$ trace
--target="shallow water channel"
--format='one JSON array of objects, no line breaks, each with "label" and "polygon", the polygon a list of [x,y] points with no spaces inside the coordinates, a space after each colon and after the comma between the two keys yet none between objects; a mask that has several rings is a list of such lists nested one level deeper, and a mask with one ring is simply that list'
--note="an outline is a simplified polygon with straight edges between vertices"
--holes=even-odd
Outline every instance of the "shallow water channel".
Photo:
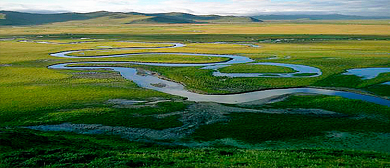
[{"label": "shallow water channel", "polygon": [[371,79],[375,78],[380,75],[378,74],[385,73],[390,73],[390,68],[361,68],[359,69],[353,69],[347,70],[347,72],[343,74],[346,75],[355,75],[360,77],[365,80],[366,79]]},{"label": "shallow water channel", "polygon": [[[321,70],[317,68],[303,65],[275,63],[252,63],[256,65],[268,65],[288,67],[293,69],[297,72],[291,73],[221,73],[217,69],[239,63],[250,63],[255,61],[247,57],[235,55],[198,54],[194,53],[145,53],[127,54],[113,55],[80,57],[72,56],[68,56],[68,54],[81,51],[92,51],[88,50],[67,51],[50,54],[55,57],[78,58],[94,58],[117,57],[121,57],[134,55],[161,54],[173,54],[195,56],[220,57],[225,57],[230,59],[229,61],[216,63],[186,64],[164,63],[129,62],[83,62],[58,64],[47,67],[53,69],[70,69],[81,70],[104,69],[108,69],[119,72],[123,77],[134,82],[141,87],[187,98],[191,101],[204,102],[212,102],[234,104],[253,101],[287,94],[300,93],[308,93],[340,96],[345,98],[362,100],[390,107],[390,100],[385,99],[374,96],[360,94],[351,92],[330,90],[326,89],[306,88],[273,89],[261,91],[255,91],[246,93],[223,95],[206,95],[190,92],[181,84],[159,78],[159,77],[152,74],[152,72],[146,72],[146,74],[137,74],[137,69],[133,68],[115,67],[106,66],[104,67],[77,67],[77,64],[124,64],[122,63],[132,64],[154,66],[185,67],[199,67],[203,69],[210,69],[214,70],[213,75],[217,76],[238,77],[272,77],[289,78],[293,77],[297,78],[308,77],[316,77],[322,74]],[[115,48],[118,49],[147,49],[184,47],[184,44],[174,43],[169,43],[173,46],[165,47],[139,48]],[[298,75],[300,74],[309,74],[307,75]]]}]

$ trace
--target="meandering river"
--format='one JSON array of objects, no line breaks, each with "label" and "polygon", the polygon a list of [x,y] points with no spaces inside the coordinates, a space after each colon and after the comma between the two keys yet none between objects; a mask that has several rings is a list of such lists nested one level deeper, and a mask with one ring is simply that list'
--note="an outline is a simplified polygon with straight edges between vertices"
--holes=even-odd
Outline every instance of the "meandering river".
[{"label": "meandering river", "polygon": [[[164,63],[130,62],[83,62],[58,64],[49,66],[50,69],[75,69],[80,70],[103,69],[108,69],[119,72],[123,77],[134,82],[141,87],[187,98],[191,101],[206,102],[212,102],[234,104],[253,101],[281,95],[297,93],[308,93],[340,96],[346,98],[366,101],[390,107],[390,100],[384,99],[379,97],[343,91],[339,91],[327,89],[304,88],[273,89],[261,91],[255,91],[246,93],[223,95],[207,95],[195,93],[186,90],[182,84],[162,79],[150,72],[146,72],[146,74],[138,74],[136,68],[113,67],[109,66],[99,67],[94,67],[76,66],[80,64],[124,64],[122,63],[132,64],[154,66],[179,67],[191,67],[195,66],[204,69],[210,69],[214,70],[213,76],[242,77],[268,77],[291,78],[316,77],[322,75],[321,69],[304,65],[275,63],[251,63],[257,65],[268,65],[288,67],[293,69],[297,72],[289,73],[222,73],[218,71],[218,69],[235,64],[244,63],[250,63],[255,61],[247,57],[235,55],[197,54],[199,53],[146,53],[124,54],[97,56],[70,56],[69,54],[82,51],[103,50],[110,50],[112,49],[96,49],[84,50],[66,51],[49,54],[52,56],[70,58],[95,58],[122,57],[135,55],[160,54],[173,54],[195,56],[220,57],[229,58],[230,61],[213,63],[186,64]],[[166,44],[171,44],[171,46],[165,47],[131,48],[114,48],[117,49],[131,50],[142,49],[171,48],[184,47],[184,44],[176,43],[163,43]]]}]

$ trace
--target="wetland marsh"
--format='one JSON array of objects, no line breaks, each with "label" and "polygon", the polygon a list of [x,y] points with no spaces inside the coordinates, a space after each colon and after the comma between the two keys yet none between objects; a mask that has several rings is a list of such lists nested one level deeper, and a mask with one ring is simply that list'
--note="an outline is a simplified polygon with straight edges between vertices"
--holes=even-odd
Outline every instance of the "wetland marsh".
[{"label": "wetland marsh", "polygon": [[[27,166],[36,167],[42,166],[41,160],[57,167],[76,163],[80,166],[101,166],[105,167],[144,166],[184,167],[189,166],[211,167],[242,166],[254,167],[263,166],[297,166],[301,165],[335,167],[345,164],[351,166],[385,167],[389,165],[390,103],[390,71],[390,37],[385,25],[371,25],[377,32],[364,34],[365,26],[352,26],[345,29],[346,35],[339,31],[325,28],[335,26],[330,24],[317,31],[313,28],[323,26],[318,24],[308,25],[302,24],[289,26],[303,27],[308,26],[312,32],[305,34],[293,29],[284,34],[279,34],[279,27],[286,24],[272,23],[275,25],[249,24],[245,26],[239,25],[135,25],[116,30],[115,28],[82,26],[65,29],[51,25],[20,28],[0,27],[0,43],[0,140],[1,158],[0,167]],[[200,34],[188,33],[192,28],[206,32]],[[279,158],[276,164],[264,158]],[[270,34],[258,33],[266,29]],[[238,34],[229,34],[233,29]],[[251,34],[248,27],[254,28]],[[87,29],[91,32],[81,34]],[[63,160],[57,158],[70,158]]]}]

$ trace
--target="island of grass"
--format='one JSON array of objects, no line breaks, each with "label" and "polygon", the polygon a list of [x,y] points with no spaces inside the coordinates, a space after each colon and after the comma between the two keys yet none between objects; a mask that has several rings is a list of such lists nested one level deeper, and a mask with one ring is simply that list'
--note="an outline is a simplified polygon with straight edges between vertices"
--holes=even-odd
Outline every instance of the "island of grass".
[{"label": "island of grass", "polygon": [[220,72],[225,73],[291,73],[298,72],[294,70],[294,69],[286,67],[269,65],[261,65],[243,64],[237,64],[235,65],[234,65],[226,67],[219,69]]}]

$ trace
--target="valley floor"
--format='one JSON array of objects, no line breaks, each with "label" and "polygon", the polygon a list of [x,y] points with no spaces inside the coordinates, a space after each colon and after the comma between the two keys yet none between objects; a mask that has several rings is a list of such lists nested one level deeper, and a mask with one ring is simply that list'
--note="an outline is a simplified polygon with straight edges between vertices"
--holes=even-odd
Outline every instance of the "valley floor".
[{"label": "valley floor", "polygon": [[[276,30],[269,33],[247,33],[252,27],[256,32],[264,29],[261,24],[235,25],[165,25],[159,29],[154,25],[139,25],[127,26],[120,30],[104,27],[91,28],[87,25],[67,29],[62,25],[50,25],[16,28],[0,27],[0,167],[202,167],[390,167],[390,84],[390,33],[385,25],[369,25],[380,33],[362,34],[362,25],[346,29],[344,34],[326,28],[333,25],[329,23],[322,30],[312,30],[304,35],[300,32],[281,34]],[[203,102],[182,95],[201,95],[205,97],[241,95],[245,96],[255,91],[268,91],[291,88],[325,89],[330,94],[294,93],[266,96],[261,99],[234,103],[239,100]],[[112,71],[113,67],[133,69],[133,80],[125,79],[123,71]],[[259,74],[251,77],[232,77],[215,75],[217,71],[223,74]],[[182,33],[195,27],[204,30],[207,34]],[[305,72],[293,66],[280,65],[300,65],[313,71]],[[344,93],[366,97],[371,100],[351,98]],[[54,68],[64,63],[76,63],[64,68]],[[241,30],[234,34],[226,34],[228,30]],[[110,33],[105,32],[97,33],[99,29],[110,29]],[[181,90],[176,95],[170,88]],[[367,71],[372,70],[369,74],[355,72]],[[267,27],[284,25],[276,23]],[[308,27],[316,27],[320,24],[313,24]],[[298,27],[308,25],[294,24]],[[166,34],[171,28],[173,33]]]}]

